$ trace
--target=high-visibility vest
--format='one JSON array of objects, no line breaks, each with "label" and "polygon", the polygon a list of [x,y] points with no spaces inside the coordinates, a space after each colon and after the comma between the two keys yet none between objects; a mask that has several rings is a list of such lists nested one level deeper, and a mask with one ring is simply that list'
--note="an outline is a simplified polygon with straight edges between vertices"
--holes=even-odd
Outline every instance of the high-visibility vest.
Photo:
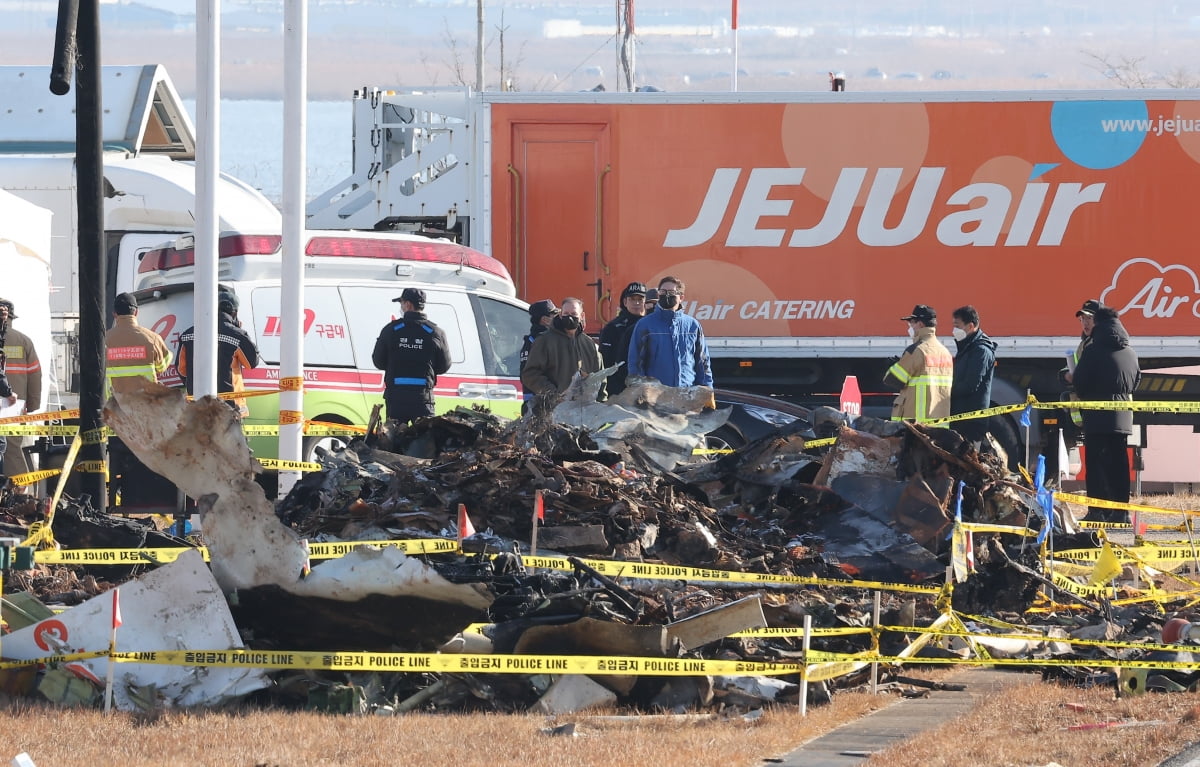
[{"label": "high-visibility vest", "polygon": [[122,387],[121,380],[138,377],[153,381],[169,366],[172,356],[161,337],[138,324],[135,315],[118,315],[105,337],[106,353],[106,372],[107,392],[110,397],[114,391],[129,390]]},{"label": "high-visibility vest", "polygon": [[937,340],[935,328],[922,328],[915,334],[915,341],[886,373],[902,385],[902,390],[896,397],[891,418],[896,421],[909,419],[920,422],[950,416],[950,396],[953,379],[953,359],[943,344]]}]

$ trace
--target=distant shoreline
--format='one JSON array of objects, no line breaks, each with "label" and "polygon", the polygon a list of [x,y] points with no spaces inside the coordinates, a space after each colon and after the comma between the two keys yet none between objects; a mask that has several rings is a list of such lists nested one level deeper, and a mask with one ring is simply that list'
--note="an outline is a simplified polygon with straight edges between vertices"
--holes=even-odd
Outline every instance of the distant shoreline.
[{"label": "distant shoreline", "polygon": [[[1142,39],[1076,40],[1049,38],[997,42],[914,38],[877,40],[851,54],[835,54],[830,41],[758,39],[739,53],[739,92],[827,92],[829,69],[846,71],[848,92],[1109,90],[1118,86],[1101,73],[1093,53],[1121,57],[1156,54],[1165,40]],[[473,61],[466,61],[469,46],[460,45],[454,52],[439,34],[385,34],[370,32],[311,36],[308,45],[308,96],[311,101],[347,101],[362,87],[452,86],[462,77],[473,80]],[[521,40],[506,70],[517,90],[567,92],[591,89],[599,84],[615,90],[612,53],[602,48],[579,53],[579,39]],[[240,100],[283,100],[285,76],[282,35],[244,32],[221,36],[221,97]],[[637,81],[671,92],[725,91],[731,86],[732,55],[698,52],[690,40],[652,41],[639,50]],[[195,33],[105,31],[101,54],[104,65],[164,65],[183,98],[195,98]],[[53,29],[34,35],[0,31],[0,64],[51,64]],[[498,59],[488,61],[487,90],[496,88]],[[1190,60],[1184,65],[1159,64],[1163,73],[1192,69]],[[889,72],[891,77],[870,77],[869,72]],[[1146,72],[1154,72],[1152,59],[1145,60]],[[1171,42],[1190,41],[1190,36],[1180,35]]]}]

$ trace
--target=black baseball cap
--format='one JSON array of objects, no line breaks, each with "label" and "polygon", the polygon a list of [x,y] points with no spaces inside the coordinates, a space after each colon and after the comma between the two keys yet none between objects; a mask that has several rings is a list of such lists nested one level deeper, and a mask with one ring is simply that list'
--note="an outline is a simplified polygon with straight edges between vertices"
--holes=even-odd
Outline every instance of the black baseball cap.
[{"label": "black baseball cap", "polygon": [[917,320],[927,324],[936,323],[936,312],[930,307],[926,305],[916,305],[913,309],[911,314],[900,319],[904,321],[908,321]]},{"label": "black baseball cap", "polygon": [[132,314],[138,307],[138,302],[136,296],[127,292],[116,295],[114,302],[114,309],[115,313],[123,315]]},{"label": "black baseball cap", "polygon": [[230,313],[236,313],[240,306],[240,302],[236,294],[225,285],[218,285],[218,307],[219,311],[223,307],[228,307]]},{"label": "black baseball cap", "polygon": [[1096,312],[1105,306],[1098,300],[1094,299],[1091,299],[1084,302],[1081,308],[1075,314],[1076,318],[1084,315],[1089,316],[1094,316]]},{"label": "black baseball cap", "polygon": [[548,316],[558,315],[560,310],[551,299],[544,299],[535,302],[530,305],[528,311],[532,319],[536,321]]},{"label": "black baseball cap", "polygon": [[402,302],[407,301],[418,307],[423,307],[426,302],[427,296],[424,290],[410,287],[404,289],[400,297],[393,299],[394,302]]},{"label": "black baseball cap", "polygon": [[636,295],[646,296],[647,292],[646,286],[640,282],[630,282],[624,289],[621,294],[621,299],[622,301],[629,296]]}]

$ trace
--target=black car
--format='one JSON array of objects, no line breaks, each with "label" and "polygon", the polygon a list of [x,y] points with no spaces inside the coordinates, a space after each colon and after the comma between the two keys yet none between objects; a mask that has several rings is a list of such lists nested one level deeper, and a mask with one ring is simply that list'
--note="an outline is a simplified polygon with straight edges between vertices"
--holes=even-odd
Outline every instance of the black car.
[{"label": "black car", "polygon": [[811,409],[780,399],[724,389],[715,389],[715,399],[718,408],[733,408],[728,423],[709,434],[707,440],[709,449],[737,448],[749,443],[782,426],[790,424],[797,420],[809,421],[812,413]]}]

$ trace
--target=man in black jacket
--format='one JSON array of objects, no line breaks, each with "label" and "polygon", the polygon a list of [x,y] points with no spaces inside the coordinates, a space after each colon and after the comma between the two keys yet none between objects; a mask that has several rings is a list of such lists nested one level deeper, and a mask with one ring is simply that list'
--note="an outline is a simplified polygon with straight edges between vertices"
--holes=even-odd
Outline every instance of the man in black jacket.
[{"label": "man in black jacket", "polygon": [[[605,367],[611,367],[619,361],[623,361],[627,358],[620,355],[624,340],[634,324],[644,316],[647,290],[645,284],[638,282],[631,282],[621,293],[621,308],[618,316],[604,326],[599,337],[599,347]],[[625,388],[627,373],[626,366],[624,364],[608,378],[608,395],[615,395]]]},{"label": "man in black jacket", "polygon": [[[991,407],[991,392],[997,344],[981,330],[979,313],[971,304],[954,309],[952,332],[957,348],[953,364],[954,368],[951,392],[951,416],[985,409]],[[970,442],[980,442],[985,438],[989,420],[983,417],[953,422],[952,427]]]},{"label": "man in black jacket", "polygon": [[[1133,401],[1132,395],[1140,380],[1139,361],[1116,311],[1097,301],[1090,322],[1080,318],[1085,330],[1091,324],[1090,341],[1083,348],[1070,380],[1081,402]],[[1126,503],[1130,500],[1130,468],[1127,449],[1128,436],[1132,433],[1132,412],[1128,410],[1082,410],[1085,451],[1085,478],[1088,497]],[[1089,507],[1088,519],[1123,522],[1129,517],[1125,511]]]},{"label": "man in black jacket", "polygon": [[446,373],[450,366],[448,346],[444,332],[423,314],[427,294],[418,288],[406,288],[395,301],[400,302],[404,313],[402,319],[389,322],[381,331],[371,357],[377,368],[384,370],[385,398],[388,420],[407,421],[434,414],[434,391],[438,375]]},{"label": "man in black jacket", "polygon": [[[238,313],[240,302],[235,293],[224,286],[218,286],[217,358],[216,369],[218,394],[243,390],[243,370],[256,368],[260,361],[258,349],[238,318]],[[194,356],[195,329],[192,325],[179,336],[176,367],[184,381],[186,392],[193,396],[195,367]],[[226,402],[244,417],[249,414],[248,404],[243,396]]]}]

